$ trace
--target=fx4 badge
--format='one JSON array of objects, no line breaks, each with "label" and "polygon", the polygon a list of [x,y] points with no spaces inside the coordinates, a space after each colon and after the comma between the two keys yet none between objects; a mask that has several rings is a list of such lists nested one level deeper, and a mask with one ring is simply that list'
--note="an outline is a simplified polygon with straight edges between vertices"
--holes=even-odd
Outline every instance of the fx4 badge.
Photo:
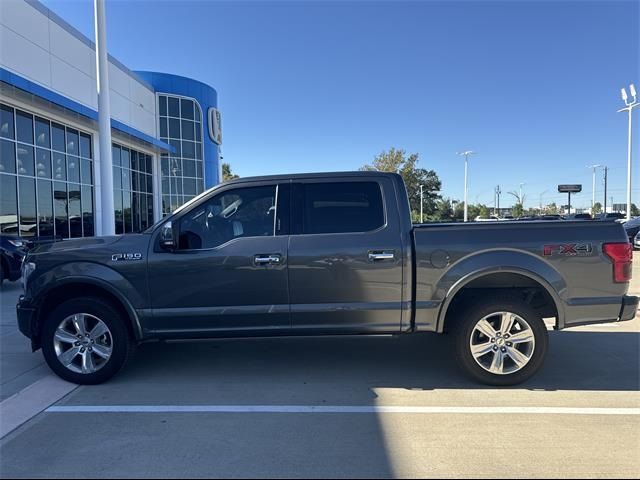
[{"label": "fx4 badge", "polygon": [[142,258],[142,254],[140,253],[119,253],[117,254],[113,254],[111,258],[111,260],[115,262],[118,261],[130,261],[141,260]]},{"label": "fx4 badge", "polygon": [[567,256],[588,256],[592,255],[593,251],[592,245],[587,243],[581,244],[562,244],[544,245],[543,250],[543,256],[552,256],[556,255]]}]

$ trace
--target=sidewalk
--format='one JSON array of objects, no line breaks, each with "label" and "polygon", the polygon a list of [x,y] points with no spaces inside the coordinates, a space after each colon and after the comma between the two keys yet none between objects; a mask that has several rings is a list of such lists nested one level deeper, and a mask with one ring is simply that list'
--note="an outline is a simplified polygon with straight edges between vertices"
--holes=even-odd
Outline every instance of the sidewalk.
[{"label": "sidewalk", "polygon": [[15,308],[18,298],[22,291],[21,282],[4,282],[0,294],[0,402],[12,396],[40,379],[50,375],[50,371],[44,362],[43,358],[40,352],[35,354],[31,352],[30,341],[19,332],[16,319]]}]

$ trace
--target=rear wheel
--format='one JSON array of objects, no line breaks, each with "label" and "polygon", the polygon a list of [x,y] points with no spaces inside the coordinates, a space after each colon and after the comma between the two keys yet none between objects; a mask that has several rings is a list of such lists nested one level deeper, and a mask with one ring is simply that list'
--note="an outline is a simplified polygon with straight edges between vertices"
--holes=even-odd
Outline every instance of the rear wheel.
[{"label": "rear wheel", "polygon": [[69,300],[58,306],[45,321],[43,329],[42,340],[43,353],[49,367],[59,376],[65,380],[79,384],[99,384],[111,378],[122,369],[131,355],[134,347],[131,337],[119,312],[109,303],[99,298],[79,298]]},{"label": "rear wheel", "polygon": [[485,384],[503,386],[519,384],[534,375],[543,364],[548,347],[548,335],[546,327],[540,315],[527,304],[516,298],[507,297],[477,302],[462,311],[456,321],[455,336],[456,356],[463,369],[475,379]]}]

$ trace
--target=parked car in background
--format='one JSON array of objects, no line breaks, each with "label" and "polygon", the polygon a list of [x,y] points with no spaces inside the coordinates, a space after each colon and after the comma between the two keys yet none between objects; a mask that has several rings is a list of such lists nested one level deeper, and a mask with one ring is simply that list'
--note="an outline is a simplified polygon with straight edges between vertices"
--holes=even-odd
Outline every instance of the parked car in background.
[{"label": "parked car in background", "polygon": [[624,214],[617,212],[612,212],[610,213],[604,213],[600,214],[597,218],[599,220],[623,220],[626,218]]},{"label": "parked car in background", "polygon": [[623,223],[623,226],[628,236],[631,243],[634,243],[635,237],[640,231],[640,217],[637,217]]},{"label": "parked car in background", "polygon": [[0,285],[4,280],[15,281],[19,279],[21,275],[21,269],[22,263],[27,251],[27,245],[25,241],[18,236],[12,235],[0,234]]},{"label": "parked car in background", "polygon": [[635,237],[633,241],[633,245],[635,249],[640,249],[640,231]]},{"label": "parked car in background", "polygon": [[563,217],[567,220],[591,220],[593,219],[590,213],[576,213],[574,214],[570,214]]},{"label": "parked car in background", "polygon": [[525,216],[519,217],[514,220],[521,221],[538,221],[559,220],[563,220],[563,216],[552,214],[548,214],[550,215],[537,215]]}]

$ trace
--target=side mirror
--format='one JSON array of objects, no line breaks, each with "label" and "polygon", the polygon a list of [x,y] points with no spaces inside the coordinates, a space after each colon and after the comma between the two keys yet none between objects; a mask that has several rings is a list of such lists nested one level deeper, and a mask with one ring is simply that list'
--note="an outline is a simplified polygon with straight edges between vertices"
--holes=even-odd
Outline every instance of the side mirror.
[{"label": "side mirror", "polygon": [[176,250],[176,242],[174,234],[174,230],[171,221],[168,221],[161,227],[160,240],[159,239],[160,246],[163,250],[172,251]]}]

